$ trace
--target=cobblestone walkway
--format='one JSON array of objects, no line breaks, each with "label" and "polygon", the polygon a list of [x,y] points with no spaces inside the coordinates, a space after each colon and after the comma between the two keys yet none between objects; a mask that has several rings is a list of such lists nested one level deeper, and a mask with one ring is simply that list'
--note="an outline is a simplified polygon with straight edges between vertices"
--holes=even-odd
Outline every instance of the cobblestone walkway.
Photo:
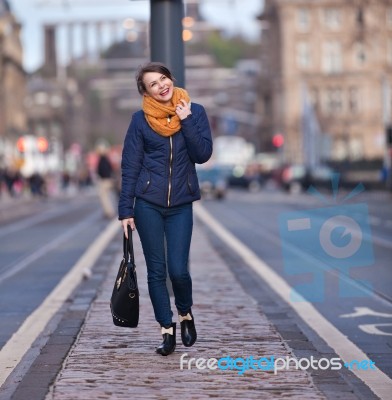
[{"label": "cobblestone walkway", "polygon": [[180,369],[180,356],[187,352],[187,359],[193,358],[250,357],[285,357],[291,355],[281,338],[275,331],[252,298],[247,295],[215,250],[210,245],[199,223],[195,223],[191,255],[191,269],[194,291],[194,312],[199,341],[191,348],[184,348],[178,331],[176,352],[166,358],[155,354],[155,348],[161,341],[160,329],[154,318],[147,290],[145,266],[138,236],[134,237],[141,305],[140,324],[135,330],[116,327],[112,324],[109,306],[109,300],[118,264],[111,266],[110,272],[90,310],[82,330],[48,396],[46,400],[131,399],[207,399],[213,398],[226,399],[325,399],[315,386],[307,372],[293,369],[276,373],[251,369],[240,375],[237,370],[197,369],[193,363],[191,369]]}]

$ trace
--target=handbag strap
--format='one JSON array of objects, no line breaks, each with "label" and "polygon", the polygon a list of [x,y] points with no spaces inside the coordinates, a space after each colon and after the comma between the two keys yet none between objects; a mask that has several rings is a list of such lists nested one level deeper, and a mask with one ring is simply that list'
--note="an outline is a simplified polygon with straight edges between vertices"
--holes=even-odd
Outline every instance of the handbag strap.
[{"label": "handbag strap", "polygon": [[129,225],[127,226],[128,230],[128,240],[125,235],[124,233],[123,238],[123,255],[126,262],[135,265],[134,258],[133,242],[132,237],[132,230],[130,226]]}]

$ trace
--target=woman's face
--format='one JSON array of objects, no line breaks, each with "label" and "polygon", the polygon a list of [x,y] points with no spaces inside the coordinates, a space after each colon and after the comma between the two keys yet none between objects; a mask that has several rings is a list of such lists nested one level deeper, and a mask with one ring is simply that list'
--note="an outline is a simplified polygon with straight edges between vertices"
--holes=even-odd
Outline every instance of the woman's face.
[{"label": "woman's face", "polygon": [[173,81],[164,75],[158,72],[148,72],[144,74],[143,79],[146,89],[145,95],[151,96],[153,98],[157,101],[162,103],[166,105],[171,104],[171,99],[173,95],[173,90],[174,88]]}]

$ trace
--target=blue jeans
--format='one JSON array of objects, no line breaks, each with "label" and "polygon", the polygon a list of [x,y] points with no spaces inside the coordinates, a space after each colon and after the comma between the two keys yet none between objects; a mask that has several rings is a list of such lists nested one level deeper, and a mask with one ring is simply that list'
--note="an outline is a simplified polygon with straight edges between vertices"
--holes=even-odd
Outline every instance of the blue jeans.
[{"label": "blue jeans", "polygon": [[172,322],[173,313],[171,309],[170,299],[166,284],[167,268],[172,285],[177,309],[180,313],[185,313],[190,309],[193,303],[192,298],[192,281],[188,269],[188,263],[193,224],[193,218],[192,203],[170,208],[155,205],[140,199],[136,199],[135,208],[135,224],[140,238],[147,267],[147,277],[149,293],[157,322],[162,326],[168,327]]}]

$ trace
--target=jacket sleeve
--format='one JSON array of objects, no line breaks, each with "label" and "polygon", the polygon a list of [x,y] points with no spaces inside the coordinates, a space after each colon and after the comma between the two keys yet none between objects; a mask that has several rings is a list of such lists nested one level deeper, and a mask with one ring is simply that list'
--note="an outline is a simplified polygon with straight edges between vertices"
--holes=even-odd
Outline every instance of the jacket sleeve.
[{"label": "jacket sleeve", "polygon": [[181,126],[187,149],[190,159],[195,163],[201,164],[207,162],[211,156],[213,148],[210,125],[204,107],[198,105],[198,112],[193,113],[183,120],[181,122]]},{"label": "jacket sleeve", "polygon": [[122,153],[121,167],[122,175],[121,189],[118,208],[119,220],[127,218],[134,218],[134,209],[135,189],[142,165],[143,159],[143,137],[140,129],[138,128],[136,119],[132,118],[131,122],[124,141],[124,145]]}]

